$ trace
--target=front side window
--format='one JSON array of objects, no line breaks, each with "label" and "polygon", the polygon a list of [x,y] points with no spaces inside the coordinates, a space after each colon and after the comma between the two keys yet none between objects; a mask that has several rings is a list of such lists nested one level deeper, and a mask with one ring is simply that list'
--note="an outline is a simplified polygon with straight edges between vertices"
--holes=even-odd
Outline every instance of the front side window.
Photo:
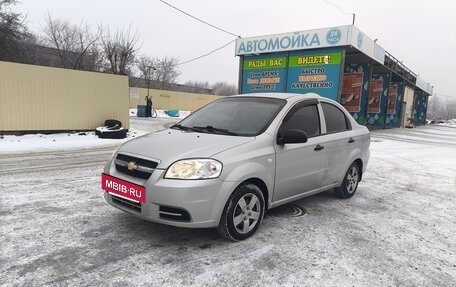
[{"label": "front side window", "polygon": [[339,108],[334,105],[327,103],[322,102],[321,104],[325,118],[327,133],[339,132],[349,130],[350,126],[348,120],[345,115]]},{"label": "front side window", "polygon": [[285,124],[285,128],[288,130],[293,129],[300,130],[306,132],[307,136],[310,137],[320,135],[320,122],[318,110],[317,105],[310,105],[304,106],[291,111],[291,114],[287,116],[288,119]]},{"label": "front side window", "polygon": [[179,123],[177,127],[188,127],[195,131],[210,133],[221,133],[234,135],[251,136],[255,136],[260,134],[266,130],[269,125],[281,109],[286,103],[285,99],[253,97],[238,97],[226,98],[212,102],[190,115]]}]

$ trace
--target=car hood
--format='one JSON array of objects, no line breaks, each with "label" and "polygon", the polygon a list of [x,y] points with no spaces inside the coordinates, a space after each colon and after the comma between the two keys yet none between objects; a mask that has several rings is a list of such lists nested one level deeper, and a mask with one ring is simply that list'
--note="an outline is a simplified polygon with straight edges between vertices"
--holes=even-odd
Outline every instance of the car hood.
[{"label": "car hood", "polygon": [[157,169],[166,169],[177,160],[189,158],[208,158],[226,150],[255,140],[255,137],[247,137],[212,134],[167,129],[157,132],[151,133],[133,140],[128,141],[119,148],[118,153],[122,153],[159,162]]}]

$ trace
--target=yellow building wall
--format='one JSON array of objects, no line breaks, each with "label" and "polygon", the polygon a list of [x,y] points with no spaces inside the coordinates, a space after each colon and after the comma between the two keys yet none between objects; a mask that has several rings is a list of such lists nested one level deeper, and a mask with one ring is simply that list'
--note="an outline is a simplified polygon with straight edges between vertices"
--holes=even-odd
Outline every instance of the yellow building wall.
[{"label": "yellow building wall", "polygon": [[[150,89],[148,94],[152,97],[153,105],[153,109],[166,110],[171,110],[173,109],[185,111],[194,111],[203,106],[217,99],[221,98],[220,96],[204,94],[189,93],[172,91]],[[139,105],[145,105],[146,103],[145,97],[147,96],[147,89],[143,88],[130,87],[130,108],[135,108]]]},{"label": "yellow building wall", "polygon": [[106,119],[116,119],[122,121],[124,127],[129,129],[129,96],[128,77],[101,73],[80,71],[4,62],[0,62],[0,131],[39,131],[66,130],[91,130],[103,125]]}]

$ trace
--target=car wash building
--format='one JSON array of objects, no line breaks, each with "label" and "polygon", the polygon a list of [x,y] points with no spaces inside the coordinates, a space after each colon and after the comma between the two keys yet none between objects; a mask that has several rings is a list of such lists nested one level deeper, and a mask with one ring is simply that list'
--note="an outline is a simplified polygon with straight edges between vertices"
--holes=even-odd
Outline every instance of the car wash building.
[{"label": "car wash building", "polygon": [[239,89],[241,93],[277,92],[298,93],[306,93],[313,92],[341,103],[353,116],[358,123],[374,128],[390,128],[403,126],[410,119],[413,124],[418,125],[425,124],[428,98],[432,93],[432,87],[390,54],[356,27],[352,25],[246,38],[241,38],[236,41],[236,55],[240,57]]}]

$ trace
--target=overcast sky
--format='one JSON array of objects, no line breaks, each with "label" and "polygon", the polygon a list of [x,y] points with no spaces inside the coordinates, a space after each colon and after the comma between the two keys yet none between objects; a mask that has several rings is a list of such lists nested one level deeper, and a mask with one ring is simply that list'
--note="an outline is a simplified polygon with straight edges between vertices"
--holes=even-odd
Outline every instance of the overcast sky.
[{"label": "overcast sky", "polygon": [[[456,96],[451,84],[456,80],[456,42],[454,32],[456,25],[456,0],[380,0],[374,1],[352,0],[329,0],[347,12],[356,14],[355,25],[372,39],[378,38],[377,43],[434,87],[435,93],[451,96]],[[56,18],[68,19],[76,25],[85,20],[94,30],[100,23],[113,29],[131,27],[140,33],[141,53],[153,57],[176,56],[181,62],[200,56],[229,42],[235,37],[198,22],[182,14],[157,0],[83,0],[73,1],[51,0],[21,0],[14,10],[27,15],[27,25],[35,32],[39,32],[44,26],[44,18],[48,10]],[[166,0],[171,4],[193,15],[242,37],[246,37],[347,25],[352,24],[352,16],[343,13],[323,0],[283,0],[279,1],[265,0]],[[239,69],[239,58],[234,56],[234,42],[225,48],[203,59],[179,66],[182,73],[178,81],[182,83],[191,80],[215,82],[222,81],[237,84]]]}]

